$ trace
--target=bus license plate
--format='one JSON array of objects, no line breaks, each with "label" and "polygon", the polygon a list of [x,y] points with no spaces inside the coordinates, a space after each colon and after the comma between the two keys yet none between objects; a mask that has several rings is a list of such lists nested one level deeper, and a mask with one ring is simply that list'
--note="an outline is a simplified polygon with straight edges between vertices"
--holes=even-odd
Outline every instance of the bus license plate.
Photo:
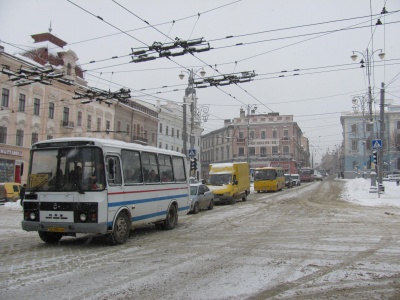
[{"label": "bus license plate", "polygon": [[64,232],[65,230],[65,228],[61,227],[50,227],[46,230],[49,232]]}]

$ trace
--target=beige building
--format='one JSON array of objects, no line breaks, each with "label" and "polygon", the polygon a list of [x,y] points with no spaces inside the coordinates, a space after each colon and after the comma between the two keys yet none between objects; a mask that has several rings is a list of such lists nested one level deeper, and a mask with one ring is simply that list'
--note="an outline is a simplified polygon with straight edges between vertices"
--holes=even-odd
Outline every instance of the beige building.
[{"label": "beige building", "polygon": [[208,174],[208,165],[212,163],[225,162],[233,162],[248,161],[251,169],[261,167],[278,166],[284,168],[285,172],[290,173],[297,173],[302,166],[309,166],[310,162],[309,145],[308,140],[303,134],[299,126],[293,119],[293,115],[280,115],[279,113],[257,114],[255,110],[248,111],[247,116],[244,109],[241,109],[239,117],[232,119],[225,120],[224,127],[208,133],[202,136],[201,162],[202,164],[202,178],[207,178]]},{"label": "beige building", "polygon": [[[62,137],[94,137],[110,139],[117,139],[132,142],[138,141],[155,146],[157,145],[157,133],[158,121],[157,110],[150,105],[129,99],[121,103],[114,99],[110,101],[96,101],[96,99],[73,99],[77,91],[85,91],[88,87],[84,77],[84,73],[78,63],[78,56],[71,50],[65,50],[64,47],[67,43],[49,33],[32,35],[34,50],[20,54],[9,54],[0,46],[0,82],[1,100],[0,123],[0,182],[16,181],[26,183],[28,167],[29,151],[32,144],[38,141]],[[45,80],[41,77],[42,71],[52,67],[55,74],[64,73],[62,79]],[[33,77],[35,71],[39,70],[38,76]]]}]

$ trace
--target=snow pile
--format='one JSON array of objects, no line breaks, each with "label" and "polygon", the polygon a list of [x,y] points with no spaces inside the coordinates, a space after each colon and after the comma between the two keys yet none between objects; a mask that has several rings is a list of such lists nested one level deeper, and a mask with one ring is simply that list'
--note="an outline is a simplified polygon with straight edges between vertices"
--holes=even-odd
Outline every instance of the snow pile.
[{"label": "snow pile", "polygon": [[400,207],[400,186],[397,186],[396,182],[382,182],[385,189],[384,193],[370,193],[371,181],[368,179],[359,178],[357,179],[351,179],[346,181],[345,187],[341,195],[342,199],[362,205],[369,206],[393,206]]}]

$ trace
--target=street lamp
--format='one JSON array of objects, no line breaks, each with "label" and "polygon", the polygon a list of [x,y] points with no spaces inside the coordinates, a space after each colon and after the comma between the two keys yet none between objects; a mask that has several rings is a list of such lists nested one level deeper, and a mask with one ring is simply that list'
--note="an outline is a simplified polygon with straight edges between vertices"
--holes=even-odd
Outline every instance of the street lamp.
[{"label": "street lamp", "polygon": [[367,47],[366,51],[365,55],[362,53],[358,51],[353,51],[353,55],[351,55],[351,59],[354,61],[358,58],[357,54],[354,53],[356,52],[362,55],[363,59],[362,58],[360,62],[361,66],[361,69],[365,67],[364,63],[366,64],[368,81],[368,99],[370,118],[371,123],[372,121],[372,100],[371,83],[371,79],[370,81],[371,75],[371,61],[372,57],[375,52],[380,51],[379,55],[380,59],[384,59],[385,55],[381,48],[375,51],[370,55],[369,56],[369,51]]},{"label": "street lamp", "polygon": [[192,137],[194,129],[194,116],[196,108],[196,98],[195,96],[196,92],[194,88],[194,77],[198,71],[202,77],[207,73],[201,68],[195,71],[192,69],[188,69],[187,71],[183,71],[178,75],[181,80],[185,77],[184,73],[187,73],[189,75],[188,82],[188,86],[185,91],[184,103],[183,108],[183,153],[188,157],[187,142],[187,118],[186,99],[190,94],[192,100],[190,104],[191,118],[191,139],[190,141],[191,145],[191,149],[194,149],[194,141]]},{"label": "street lamp", "polygon": [[366,64],[368,80],[368,93],[370,120],[372,123],[372,95],[370,78],[371,76],[371,61],[373,54],[377,52],[377,51],[381,51],[378,55],[380,59],[384,59],[385,55],[385,53],[380,49],[376,50],[369,55],[369,49],[367,48],[365,54],[361,52],[357,51],[352,51],[354,55],[351,55],[351,59],[355,62],[358,57],[356,53],[362,54],[363,59],[360,60],[361,68],[363,68],[366,66],[363,64]]},{"label": "street lamp", "polygon": [[250,110],[253,108],[252,112],[255,112],[257,110],[257,106],[254,104],[249,104],[246,106],[247,110],[247,118],[248,122],[247,126],[248,131],[247,142],[247,162],[250,168],[249,146],[250,136]]}]

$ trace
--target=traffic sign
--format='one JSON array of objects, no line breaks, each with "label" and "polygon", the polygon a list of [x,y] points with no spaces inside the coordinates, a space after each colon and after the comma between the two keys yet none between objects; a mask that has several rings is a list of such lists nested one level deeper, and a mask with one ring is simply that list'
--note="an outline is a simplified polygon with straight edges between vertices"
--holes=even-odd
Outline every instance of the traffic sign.
[{"label": "traffic sign", "polygon": [[380,139],[375,139],[377,140],[372,140],[372,148],[374,149],[378,149],[382,148],[382,140]]},{"label": "traffic sign", "polygon": [[188,155],[192,157],[196,156],[196,149],[189,149],[188,151]]}]

